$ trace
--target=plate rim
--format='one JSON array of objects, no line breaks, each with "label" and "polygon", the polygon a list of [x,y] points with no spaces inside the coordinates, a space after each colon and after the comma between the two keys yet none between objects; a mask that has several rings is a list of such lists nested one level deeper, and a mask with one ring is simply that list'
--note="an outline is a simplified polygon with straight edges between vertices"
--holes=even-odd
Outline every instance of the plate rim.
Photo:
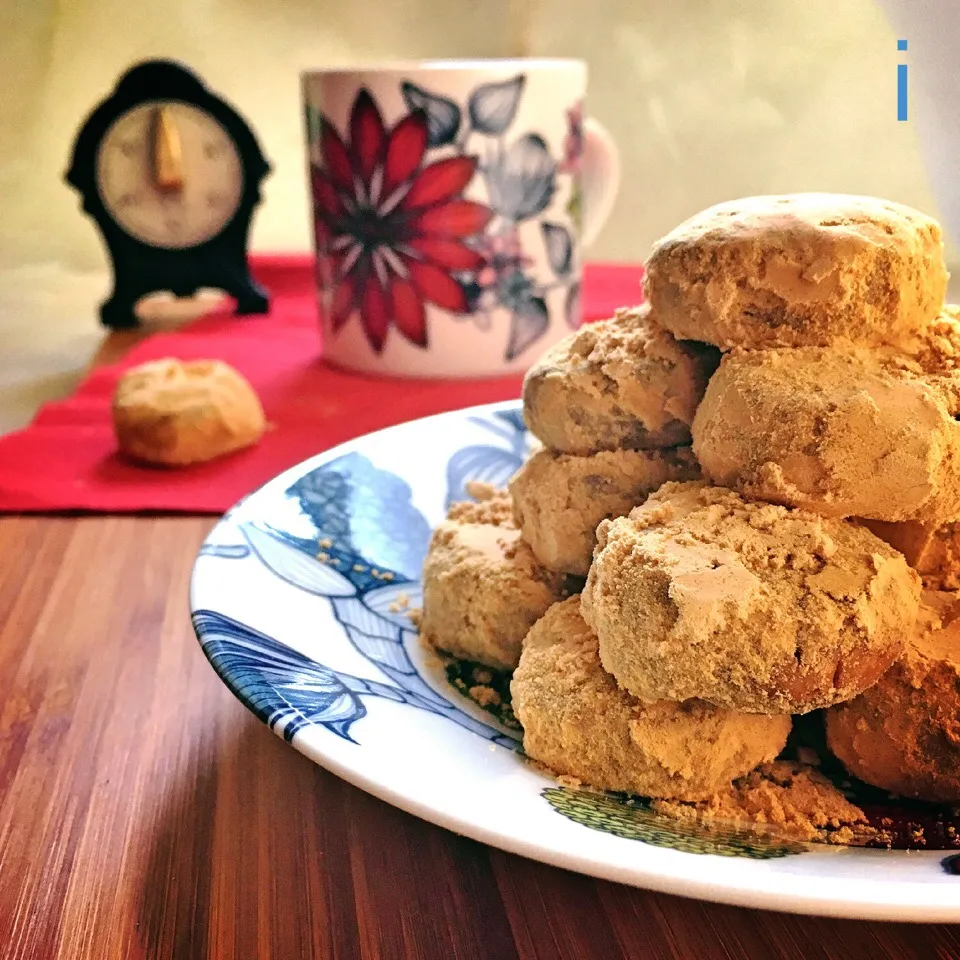
[{"label": "plate rim", "polygon": [[[915,923],[960,923],[960,885],[912,880],[896,880],[891,882],[916,894],[907,901],[876,896],[889,882],[877,879],[852,880],[814,877],[820,892],[814,894],[767,889],[735,879],[726,884],[644,867],[641,861],[626,868],[574,852],[563,851],[464,819],[445,808],[417,800],[310,744],[310,739],[296,735],[289,744],[309,760],[353,786],[421,820],[511,854],[581,874],[638,888],[702,901],[789,914],[847,919]],[[219,518],[203,540],[191,567],[188,602],[191,615],[199,609],[196,600],[201,573],[202,547],[208,544],[238,506],[286,485],[310,471],[376,439],[378,435],[404,427],[518,408],[521,402],[518,398],[460,408],[409,420],[360,435],[288,467],[240,498]],[[231,685],[226,675],[209,659],[201,641],[201,650],[219,680],[244,707],[256,716],[255,710]],[[824,891],[823,886],[843,885],[843,892]],[[190,616],[198,642],[204,639]],[[842,848],[828,847],[832,855],[842,855]],[[864,891],[862,895],[850,897],[850,889]],[[695,859],[710,854],[684,854]],[[908,855],[905,850],[888,853]],[[790,881],[786,874],[776,880]]]}]

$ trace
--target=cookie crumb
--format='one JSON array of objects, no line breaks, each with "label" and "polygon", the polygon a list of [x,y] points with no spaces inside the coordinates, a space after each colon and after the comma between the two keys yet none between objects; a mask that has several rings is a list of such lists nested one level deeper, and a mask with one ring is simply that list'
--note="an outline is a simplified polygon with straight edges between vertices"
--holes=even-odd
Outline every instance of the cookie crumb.
[{"label": "cookie crumb", "polygon": [[498,493],[497,489],[491,484],[486,482],[474,480],[470,480],[465,483],[464,487],[465,491],[469,496],[478,501],[488,501],[493,499]]},{"label": "cookie crumb", "polygon": [[497,706],[501,704],[501,699],[498,693],[491,687],[481,684],[477,684],[470,687],[468,691],[469,696],[482,707]]},{"label": "cookie crumb", "polygon": [[509,493],[505,490],[495,490],[493,496],[478,501],[466,500],[452,503],[448,511],[447,520],[463,524],[473,524],[490,525],[514,529],[513,505]]},{"label": "cookie crumb", "polygon": [[[391,603],[388,608],[391,613],[398,613],[407,610],[409,603],[409,595],[404,592],[400,592],[397,596],[394,602]],[[383,578],[387,578],[385,574]]]}]

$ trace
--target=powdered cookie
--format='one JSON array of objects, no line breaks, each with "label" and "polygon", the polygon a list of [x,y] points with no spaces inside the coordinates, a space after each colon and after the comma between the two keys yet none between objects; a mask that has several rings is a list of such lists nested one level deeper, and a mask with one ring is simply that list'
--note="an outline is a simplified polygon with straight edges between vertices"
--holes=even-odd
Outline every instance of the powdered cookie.
[{"label": "powdered cookie", "polygon": [[572,456],[543,450],[533,455],[509,482],[515,517],[525,539],[540,562],[549,568],[586,576],[592,558],[596,528],[601,520],[623,515],[667,480],[697,479],[699,468],[688,446],[666,450],[642,451],[604,451],[588,456]]},{"label": "powdered cookie", "polygon": [[599,524],[597,549],[582,597],[584,618],[598,634],[603,664],[624,687],[643,701],[700,699],[741,710],[762,713],[803,713],[849,699],[873,684],[895,659],[902,636],[913,626],[920,590],[919,579],[899,554],[863,527],[769,504],[747,502],[732,491],[696,483],[668,483],[625,517]]},{"label": "powdered cookie", "polygon": [[701,702],[641,704],[620,688],[600,664],[596,638],[580,616],[578,596],[553,606],[530,630],[511,687],[513,708],[524,729],[523,747],[527,755],[559,773],[577,778],[594,787],[651,796],[696,800],[706,798],[760,763],[773,759],[784,746],[791,727],[791,718],[750,715],[717,708]]},{"label": "powdered cookie", "polygon": [[900,342],[929,323],[940,311],[948,277],[944,262],[941,229],[935,220],[909,207],[874,198],[812,193],[744,198],[710,207],[679,225],[656,244],[646,266],[644,289],[660,324],[680,338],[708,341],[724,348],[816,345],[827,346],[844,337],[865,344]]},{"label": "powdered cookie", "polygon": [[827,516],[854,516],[891,521],[915,520],[936,525],[960,519],[960,425],[954,417],[960,412],[960,372],[926,373],[917,362],[887,350],[801,348],[793,350],[735,352],[726,356],[710,383],[693,424],[693,448],[706,477],[757,498],[812,510]]},{"label": "powdered cookie", "polygon": [[253,388],[238,372],[226,364],[215,360],[182,361],[164,358],[128,370],[118,382],[112,404],[113,423],[121,452],[132,459],[154,465],[179,466],[205,461],[256,443],[261,437],[266,427],[263,409]]},{"label": "powdered cookie", "polygon": [[524,413],[528,428],[549,448],[582,456],[599,450],[659,448],[689,443],[689,425],[708,379],[720,357],[714,349],[700,344],[682,344],[652,323],[647,306],[619,311],[613,319],[587,324],[552,348],[526,373],[523,389]]},{"label": "powdered cookie", "polygon": [[935,590],[960,590],[960,523],[953,523],[938,527],[912,522],[892,523],[868,520],[863,522],[866,527],[905,556],[907,561],[920,575],[925,587]]},{"label": "powdered cookie", "polygon": [[924,372],[936,374],[948,373],[960,369],[960,307],[948,304],[943,306],[937,318],[898,348],[899,352],[907,354]]},{"label": "powdered cookie", "polygon": [[827,744],[851,773],[865,782],[898,794],[938,802],[960,803],[960,612],[956,594],[926,594],[917,627],[906,639],[903,656],[876,685],[852,701],[829,710],[826,716]]},{"label": "powdered cookie", "polygon": [[421,635],[429,644],[454,655],[500,669],[512,669],[518,662],[522,640],[532,624],[562,595],[564,576],[544,570],[538,563],[513,521],[510,498],[500,495],[480,503],[463,502],[452,506],[447,519],[435,530],[424,565]]}]

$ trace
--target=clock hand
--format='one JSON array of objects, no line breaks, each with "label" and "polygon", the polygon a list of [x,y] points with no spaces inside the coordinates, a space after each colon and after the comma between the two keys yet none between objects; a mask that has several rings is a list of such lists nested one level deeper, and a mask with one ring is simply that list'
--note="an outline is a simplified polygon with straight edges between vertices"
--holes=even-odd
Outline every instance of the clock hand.
[{"label": "clock hand", "polygon": [[153,111],[150,124],[150,140],[153,182],[158,190],[168,192],[180,191],[184,185],[182,154],[180,135],[170,109],[164,106],[158,106]]}]

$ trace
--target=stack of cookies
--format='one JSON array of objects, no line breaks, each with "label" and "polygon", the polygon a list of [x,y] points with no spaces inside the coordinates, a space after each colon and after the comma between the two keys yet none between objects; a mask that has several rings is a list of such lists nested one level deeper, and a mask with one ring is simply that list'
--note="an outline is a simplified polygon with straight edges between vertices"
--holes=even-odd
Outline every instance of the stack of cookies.
[{"label": "stack of cookies", "polygon": [[547,352],[525,377],[523,395],[525,420],[530,431],[543,445],[511,480],[509,489],[517,522],[539,561],[549,568],[584,577],[590,568],[598,523],[605,518],[622,515],[667,481],[697,479],[700,472],[690,446],[692,421],[709,379],[719,363],[720,351],[699,342],[681,342],[651,322],[649,306],[621,310],[610,320],[585,326]]},{"label": "stack of cookies", "polygon": [[511,481],[510,490],[459,511],[496,511],[502,522],[481,555],[490,562],[492,542],[523,556],[523,575],[549,587],[523,609],[520,641],[494,663],[472,638],[483,615],[473,590],[460,594],[457,618],[442,613],[453,568],[435,569],[449,531],[438,530],[424,576],[424,634],[440,648],[499,667],[514,667],[513,702],[529,756],[596,787],[685,800],[705,799],[783,749],[794,715],[824,710],[829,745],[854,775],[885,789],[935,800],[960,801],[960,603],[955,595],[960,536],[960,325],[944,302],[947,278],[938,223],[908,207],[869,198],[807,194],[756,198],[714,206],[679,226],[656,245],[646,265],[646,305],[582,329],[547,354],[529,373],[523,390],[527,424],[544,445]]}]

